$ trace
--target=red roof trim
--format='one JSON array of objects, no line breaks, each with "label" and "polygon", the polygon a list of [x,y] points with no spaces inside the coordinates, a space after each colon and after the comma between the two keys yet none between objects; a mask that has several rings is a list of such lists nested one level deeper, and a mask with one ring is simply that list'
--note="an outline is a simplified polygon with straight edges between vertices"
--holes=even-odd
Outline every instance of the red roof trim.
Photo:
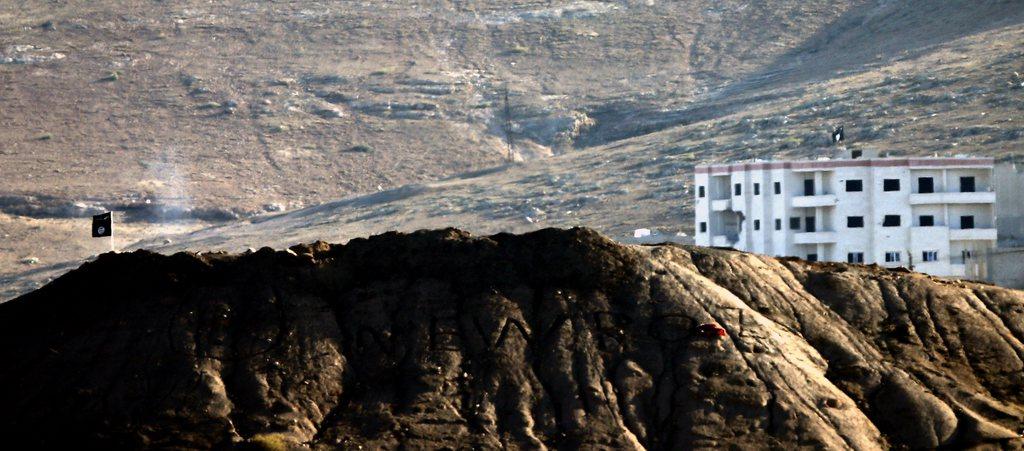
[{"label": "red roof trim", "polygon": [[852,167],[986,167],[994,165],[994,158],[900,158],[898,159],[870,159],[848,160],[795,161],[779,162],[752,162],[716,165],[700,165],[695,167],[695,172],[699,174],[706,174],[717,175],[755,170],[794,169],[804,170],[845,168]]}]

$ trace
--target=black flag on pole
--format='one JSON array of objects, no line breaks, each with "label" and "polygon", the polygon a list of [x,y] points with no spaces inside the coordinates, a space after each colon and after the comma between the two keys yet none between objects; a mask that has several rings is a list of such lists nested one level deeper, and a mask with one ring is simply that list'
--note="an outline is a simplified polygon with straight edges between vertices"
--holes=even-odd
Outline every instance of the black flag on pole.
[{"label": "black flag on pole", "polygon": [[107,237],[112,236],[112,212],[107,212],[105,213],[93,216],[92,227],[92,237]]},{"label": "black flag on pole", "polygon": [[842,143],[845,139],[845,136],[843,126],[837,126],[832,133],[832,140],[834,144]]}]

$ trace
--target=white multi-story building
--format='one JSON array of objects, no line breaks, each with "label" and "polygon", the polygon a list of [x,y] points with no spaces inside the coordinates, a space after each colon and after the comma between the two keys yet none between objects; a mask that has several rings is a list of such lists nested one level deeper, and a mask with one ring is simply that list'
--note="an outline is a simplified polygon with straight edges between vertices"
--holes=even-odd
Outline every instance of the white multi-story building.
[{"label": "white multi-story building", "polygon": [[933,275],[981,278],[987,275],[981,250],[994,247],[997,237],[994,208],[996,196],[991,187],[994,160],[990,158],[869,158],[856,151],[845,158],[795,161],[765,161],[697,166],[695,178],[695,240],[698,245],[726,247],[776,256],[795,256],[809,260],[836,261],[906,267]]}]

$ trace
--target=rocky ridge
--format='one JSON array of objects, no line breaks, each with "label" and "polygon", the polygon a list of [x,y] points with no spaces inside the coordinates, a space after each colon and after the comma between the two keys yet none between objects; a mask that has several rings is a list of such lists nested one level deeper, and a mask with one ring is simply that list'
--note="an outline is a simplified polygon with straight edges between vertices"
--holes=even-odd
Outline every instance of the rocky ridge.
[{"label": "rocky ridge", "polygon": [[[981,284],[941,280],[920,274],[854,265],[814,263],[690,246],[621,246],[586,228],[478,237],[449,229],[402,234],[391,233],[336,246],[320,242],[280,251],[265,249],[245,254],[106,254],[34,292],[0,306],[0,405],[0,432],[42,446],[192,447],[199,448],[278,444],[286,447],[391,449],[455,446],[490,448],[815,448],[858,449],[988,446],[1019,449],[1024,421],[1024,293]],[[727,336],[710,338],[695,331],[701,323],[720,323]]]}]

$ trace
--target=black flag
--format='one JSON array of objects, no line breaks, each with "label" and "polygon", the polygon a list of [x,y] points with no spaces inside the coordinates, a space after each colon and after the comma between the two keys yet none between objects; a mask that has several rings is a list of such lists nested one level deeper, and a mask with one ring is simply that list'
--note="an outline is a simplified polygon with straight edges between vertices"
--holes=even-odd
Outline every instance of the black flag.
[{"label": "black flag", "polygon": [[838,126],[832,133],[832,140],[835,145],[845,140],[844,129],[843,131],[843,126]]},{"label": "black flag", "polygon": [[112,236],[112,212],[107,212],[105,213],[93,216],[92,227],[92,237],[107,237]]}]

